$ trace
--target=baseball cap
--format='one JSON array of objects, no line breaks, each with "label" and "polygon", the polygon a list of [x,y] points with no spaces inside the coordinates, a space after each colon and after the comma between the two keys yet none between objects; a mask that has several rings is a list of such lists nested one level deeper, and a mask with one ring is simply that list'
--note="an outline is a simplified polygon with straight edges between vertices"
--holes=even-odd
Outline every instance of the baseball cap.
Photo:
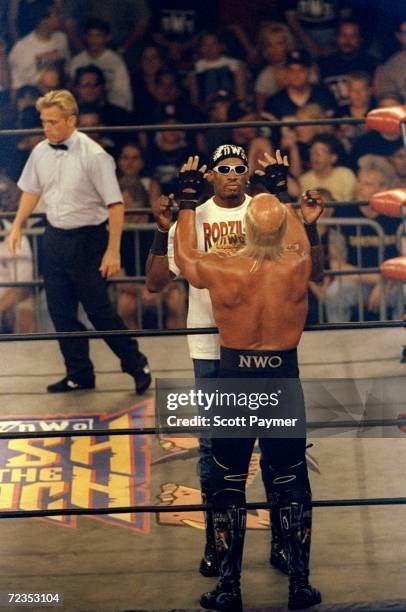
[{"label": "baseball cap", "polygon": [[286,58],[286,65],[298,64],[302,65],[306,67],[311,67],[312,63],[311,56],[306,50],[302,49],[295,49],[288,52]]},{"label": "baseball cap", "polygon": [[231,157],[235,157],[241,159],[245,165],[248,165],[248,159],[245,150],[241,146],[230,144],[225,144],[217,147],[212,153],[210,157],[209,163],[209,167],[211,168],[215,167],[218,163],[227,158]]}]

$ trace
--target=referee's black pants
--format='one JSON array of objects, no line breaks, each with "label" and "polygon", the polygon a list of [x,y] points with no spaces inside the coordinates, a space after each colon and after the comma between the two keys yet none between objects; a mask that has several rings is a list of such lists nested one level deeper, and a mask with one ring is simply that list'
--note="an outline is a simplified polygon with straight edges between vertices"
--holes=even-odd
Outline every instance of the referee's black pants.
[{"label": "referee's black pants", "polygon": [[[85,226],[77,229],[65,230],[47,226],[44,238],[44,279],[49,313],[57,332],[86,331],[85,327],[78,319],[78,309],[79,301],[83,306],[89,319],[96,330],[119,330],[126,329],[124,323],[114,310],[108,296],[107,285],[99,270],[103,255],[107,247],[108,237],[106,223],[96,226]],[[58,340],[64,359],[68,377],[79,383],[94,379],[93,365],[89,357],[89,343],[87,338],[66,338]],[[126,336],[105,338],[106,343],[120,360],[122,371],[134,376],[137,370],[143,367],[145,359],[139,350],[137,341]]]}]

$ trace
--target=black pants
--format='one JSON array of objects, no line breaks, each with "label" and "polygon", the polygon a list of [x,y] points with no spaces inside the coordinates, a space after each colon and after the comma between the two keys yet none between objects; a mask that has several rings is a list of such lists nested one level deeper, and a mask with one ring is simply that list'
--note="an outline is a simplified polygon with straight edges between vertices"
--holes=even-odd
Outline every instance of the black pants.
[{"label": "black pants", "polygon": [[[222,505],[238,505],[245,502],[245,488],[249,464],[255,442],[255,438],[212,438],[212,450],[214,458],[213,471],[211,475],[214,494],[214,503]],[[288,378],[299,379],[299,374],[296,350],[286,351],[262,351],[229,349],[221,347],[220,378]],[[267,479],[271,480],[270,475],[275,470],[281,470],[301,463],[305,464],[306,438],[263,438],[259,440],[261,451],[262,461],[267,467],[268,474]],[[239,365],[241,356],[254,355],[258,357],[269,357],[273,367],[261,368],[250,367],[241,369]],[[300,384],[298,380],[297,394],[295,398],[302,414],[301,418],[305,421],[305,406]],[[267,492],[273,487],[269,481],[266,485]]]},{"label": "black pants", "polygon": [[[99,267],[108,242],[106,223],[98,226],[87,226],[70,230],[61,230],[48,225],[44,237],[44,279],[49,312],[57,332],[82,331],[86,329],[77,317],[79,301],[83,306],[89,319],[96,330],[121,330],[126,329],[123,322],[114,310],[108,296],[107,284],[99,272]],[[92,379],[94,375],[93,365],[89,357],[89,343],[87,338],[65,338],[58,341],[63,355],[68,376],[76,382]],[[122,370],[132,375],[142,366],[143,355],[139,351],[138,342],[126,336],[105,338],[107,344],[120,360]]]}]

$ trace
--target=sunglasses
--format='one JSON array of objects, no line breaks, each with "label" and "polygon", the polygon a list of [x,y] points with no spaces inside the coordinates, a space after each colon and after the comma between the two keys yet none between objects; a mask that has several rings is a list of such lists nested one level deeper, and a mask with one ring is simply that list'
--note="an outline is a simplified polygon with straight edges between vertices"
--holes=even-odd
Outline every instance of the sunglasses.
[{"label": "sunglasses", "polygon": [[244,174],[248,171],[248,167],[245,165],[240,164],[242,165],[220,165],[213,168],[214,171],[218,173],[224,175],[228,175],[233,169],[236,175],[242,175]]}]

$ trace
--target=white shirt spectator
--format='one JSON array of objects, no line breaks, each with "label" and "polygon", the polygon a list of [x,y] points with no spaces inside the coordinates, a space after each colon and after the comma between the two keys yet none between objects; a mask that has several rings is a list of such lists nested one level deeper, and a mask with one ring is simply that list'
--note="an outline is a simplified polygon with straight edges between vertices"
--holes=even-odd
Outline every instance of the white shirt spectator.
[{"label": "white shirt spectator", "polygon": [[34,31],[29,34],[18,41],[12,48],[8,58],[11,76],[12,89],[17,89],[25,85],[36,85],[41,71],[48,66],[63,63],[67,64],[70,60],[70,55],[67,37],[65,33],[58,31],[53,33],[48,40],[41,40]]},{"label": "white shirt spectator", "polygon": [[100,145],[83,133],[75,131],[66,143],[68,150],[54,150],[47,140],[42,141],[33,149],[17,184],[25,192],[42,195],[48,222],[54,227],[60,229],[73,229],[93,225],[100,225],[108,219],[108,205],[124,201],[116,177],[114,160]]},{"label": "white shirt spectator", "polygon": [[74,78],[76,70],[84,66],[94,65],[100,68],[104,73],[106,80],[106,86],[108,101],[112,104],[122,107],[129,111],[133,111],[133,98],[132,94],[129,74],[126,66],[120,55],[110,49],[106,49],[97,57],[92,57],[86,50],[76,55],[72,60],[69,66],[69,72],[72,78]]},{"label": "white shirt spectator", "polygon": [[335,200],[340,201],[349,201],[353,200],[356,181],[355,174],[349,168],[342,166],[337,166],[332,169],[330,174],[326,177],[321,178],[317,176],[313,170],[311,170],[303,174],[299,177],[299,181],[301,190],[304,191],[311,189],[317,189],[321,188],[326,189],[330,192]]}]

